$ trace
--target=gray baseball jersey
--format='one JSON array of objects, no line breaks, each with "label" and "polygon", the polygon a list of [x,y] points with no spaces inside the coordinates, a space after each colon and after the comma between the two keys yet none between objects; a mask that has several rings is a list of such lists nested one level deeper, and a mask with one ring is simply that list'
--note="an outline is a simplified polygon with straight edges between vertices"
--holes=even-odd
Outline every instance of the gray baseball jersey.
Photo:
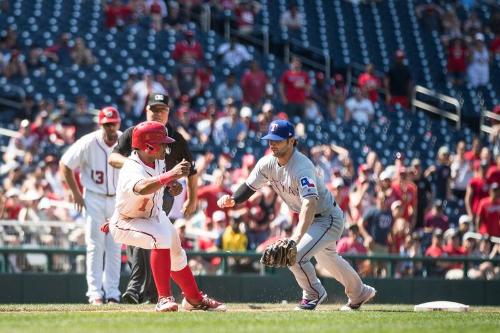
[{"label": "gray baseball jersey", "polygon": [[295,149],[288,163],[284,166],[279,166],[277,158],[271,155],[264,156],[259,160],[249,176],[246,183],[249,187],[256,191],[268,183],[269,183],[291,210],[296,212],[300,212],[303,198],[314,197],[319,200],[317,210],[314,214],[320,214],[331,210],[334,204],[334,200],[331,194],[327,189],[322,179],[317,176],[313,163],[304,155]]}]

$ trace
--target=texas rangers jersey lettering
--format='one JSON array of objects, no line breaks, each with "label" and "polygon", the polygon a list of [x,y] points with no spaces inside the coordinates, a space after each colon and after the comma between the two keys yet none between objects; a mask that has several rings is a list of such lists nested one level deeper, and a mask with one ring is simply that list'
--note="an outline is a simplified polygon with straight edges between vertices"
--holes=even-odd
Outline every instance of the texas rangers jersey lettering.
[{"label": "texas rangers jersey lettering", "polygon": [[156,160],[154,169],[144,164],[140,159],[134,150],[121,169],[117,187],[116,204],[116,209],[121,216],[127,218],[149,218],[157,216],[162,209],[163,196],[164,188],[154,193],[146,195],[140,195],[134,192],[134,186],[140,181],[147,178],[158,176],[165,171],[165,164],[163,160]]},{"label": "texas rangers jersey lettering", "polygon": [[[116,187],[119,170],[114,168],[108,164],[108,157],[112,152],[115,145],[111,147],[104,142],[102,128],[84,136],[75,142],[64,154],[60,161],[69,168],[73,170],[79,167],[81,180],[82,184],[86,190],[96,193],[107,195],[114,195],[116,192]],[[118,135],[122,134],[119,130]]]},{"label": "texas rangers jersey lettering", "polygon": [[300,212],[302,202],[303,198],[313,197],[319,200],[316,213],[322,213],[332,208],[334,202],[330,193],[326,188],[323,181],[316,174],[314,166],[310,160],[303,154],[295,150],[287,164],[284,166],[280,166],[276,157],[269,155],[262,157],[258,162],[246,181],[247,185],[254,190],[258,190],[268,182],[288,206],[292,210],[296,212]]}]

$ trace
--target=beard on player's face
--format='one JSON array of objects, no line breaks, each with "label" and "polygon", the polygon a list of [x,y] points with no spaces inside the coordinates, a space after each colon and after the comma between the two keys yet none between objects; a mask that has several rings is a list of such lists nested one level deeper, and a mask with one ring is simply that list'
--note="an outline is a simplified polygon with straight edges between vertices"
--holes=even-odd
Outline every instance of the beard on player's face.
[{"label": "beard on player's face", "polygon": [[289,150],[290,149],[289,144],[290,141],[287,139],[288,140],[276,141],[270,140],[269,143],[273,156],[279,158],[285,156]]},{"label": "beard on player's face", "polygon": [[117,140],[118,138],[118,133],[117,133],[119,126],[119,124],[104,124],[103,127],[105,140],[109,142],[113,142]]}]

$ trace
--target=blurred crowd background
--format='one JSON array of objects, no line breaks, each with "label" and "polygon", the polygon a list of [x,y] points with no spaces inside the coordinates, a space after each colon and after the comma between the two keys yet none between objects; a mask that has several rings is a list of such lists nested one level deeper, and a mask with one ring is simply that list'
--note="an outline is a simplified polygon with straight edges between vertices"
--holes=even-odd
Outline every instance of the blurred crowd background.
[{"label": "blurred crowd background", "polygon": [[[38,22],[38,36],[16,13],[26,6],[32,10],[34,22],[52,1],[4,1],[0,1],[0,82],[24,89],[25,95],[19,101],[21,108],[1,108],[2,158],[0,165],[0,246],[76,248],[85,247],[82,216],[75,211],[59,170],[58,159],[72,142],[96,128],[96,109],[115,104],[123,117],[122,130],[143,120],[146,97],[152,92],[168,93],[172,98],[169,123],[187,139],[195,156],[198,179],[198,212],[187,218],[180,213],[184,193],[177,197],[170,215],[187,250],[212,251],[260,251],[276,238],[290,236],[299,216],[289,211],[269,186],[253,196],[247,204],[229,212],[217,209],[216,202],[221,193],[231,193],[246,178],[259,158],[267,153],[266,143],[259,140],[272,120],[280,117],[294,122],[299,140],[299,150],[309,156],[347,217],[344,237],[336,244],[339,254],[398,254],[402,256],[467,256],[483,258],[498,257],[500,244],[500,123],[490,123],[494,131],[489,135],[479,134],[479,117],[471,111],[460,131],[445,121],[411,108],[411,92],[418,80],[419,69],[410,67],[411,51],[397,48],[387,56],[387,66],[368,63],[358,77],[348,77],[347,71],[320,72],[303,65],[300,57],[291,57],[289,64],[259,52],[242,37],[220,38],[227,14],[239,37],[258,35],[257,23],[268,1],[211,0],[171,1],[154,0],[68,1],[84,16],[88,14],[97,22],[99,31],[93,35],[93,19],[86,28],[44,30]],[[458,90],[471,89],[487,97],[493,112],[500,115],[500,105],[491,91],[498,93],[500,86],[489,70],[498,70],[500,55],[500,10],[491,4],[489,20],[479,14],[480,1],[414,1],[412,11],[421,30],[436,33],[447,58],[443,64],[444,84]],[[432,276],[463,278],[462,264],[441,262],[435,265],[408,262],[398,264],[396,276]],[[280,1],[283,11],[277,24],[290,36],[302,37],[306,23],[305,2]],[[470,278],[496,279],[500,269],[480,260],[467,271]],[[191,258],[191,265],[198,274],[218,274],[221,259]],[[387,265],[360,260],[355,264],[362,276],[388,276]],[[10,255],[9,262],[19,271],[37,270],[38,256]],[[53,268],[64,272],[82,269],[82,263],[60,255]],[[232,259],[229,268],[235,271],[258,271],[258,265],[250,260]],[[55,0],[49,10],[56,19],[70,5]],[[379,2],[342,2],[342,6],[377,6]],[[215,30],[202,31],[209,19]]]}]

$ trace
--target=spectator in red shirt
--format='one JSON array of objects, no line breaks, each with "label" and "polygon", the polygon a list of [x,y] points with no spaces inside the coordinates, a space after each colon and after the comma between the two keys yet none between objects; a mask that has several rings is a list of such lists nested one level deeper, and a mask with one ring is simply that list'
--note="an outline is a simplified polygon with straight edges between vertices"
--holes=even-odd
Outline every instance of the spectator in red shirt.
[{"label": "spectator in red shirt", "polygon": [[464,157],[466,160],[471,161],[480,160],[481,142],[479,137],[475,137],[472,142],[472,145],[471,150],[465,152]]},{"label": "spectator in red shirt", "polygon": [[435,257],[434,258],[443,256],[444,252],[443,247],[442,249],[443,234],[441,229],[435,229],[432,236],[432,241],[431,246],[428,247],[425,252],[425,256],[431,257]]},{"label": "spectator in red shirt", "polygon": [[236,8],[235,12],[237,28],[239,33],[246,34],[250,34],[254,32],[255,16],[259,12],[260,8],[260,4],[256,1],[242,1]]},{"label": "spectator in red shirt", "polygon": [[500,35],[498,34],[496,34],[494,39],[490,42],[490,51],[492,52],[493,56],[500,54]]},{"label": "spectator in red shirt", "polygon": [[465,199],[465,207],[468,215],[475,221],[478,213],[479,203],[482,199],[488,197],[488,185],[486,180],[485,175],[486,170],[489,165],[486,161],[481,162],[476,160],[474,163],[475,176],[469,181],[466,192]]},{"label": "spectator in red shirt", "polygon": [[[441,229],[435,229],[433,233],[432,238],[431,245],[426,249],[425,254],[426,257],[430,257],[437,258],[441,257],[445,255],[442,244],[443,244],[443,233]],[[425,264],[428,276],[436,276],[443,277],[445,270],[443,264],[439,262],[437,263],[432,262]]]},{"label": "spectator in red shirt", "polygon": [[462,85],[467,67],[467,61],[468,53],[466,45],[464,41],[459,38],[455,38],[452,42],[448,48],[448,58],[447,63],[448,73],[453,84],[458,85]]},{"label": "spectator in red shirt", "polygon": [[250,64],[248,69],[244,73],[241,80],[241,87],[243,91],[243,103],[255,109],[259,108],[265,93],[265,89],[268,79],[264,71],[260,69],[259,65],[257,61],[253,60]]},{"label": "spectator in red shirt", "polygon": [[285,105],[285,111],[289,117],[297,116],[301,118],[303,117],[306,97],[309,93],[310,89],[310,83],[309,78],[306,72],[302,70],[302,65],[300,61],[297,57],[292,57],[290,69],[284,72],[280,80],[280,84],[279,88],[281,97]]},{"label": "spectator in red shirt", "polygon": [[190,30],[185,30],[184,33],[185,39],[176,43],[174,50],[172,53],[172,58],[177,61],[184,57],[187,54],[194,59],[199,62],[203,61],[204,55],[202,47],[200,43],[194,39],[194,31]]},{"label": "spectator in red shirt", "polygon": [[378,90],[381,86],[381,80],[375,76],[374,72],[374,68],[373,64],[367,64],[365,68],[365,72],[360,75],[358,79],[358,85],[371,101],[373,103],[378,102]]},{"label": "spectator in red shirt", "polygon": [[490,186],[490,195],[480,201],[478,208],[478,219],[477,224],[479,233],[483,234],[487,234],[491,236],[500,237],[500,188],[499,183],[492,183]]},{"label": "spectator in red shirt", "polygon": [[198,189],[197,195],[199,200],[206,202],[205,214],[207,218],[211,218],[213,213],[219,209],[217,205],[217,201],[222,194],[227,194],[231,195],[233,193],[224,186],[224,175],[223,171],[217,169],[213,173],[213,180],[212,184],[203,186]]},{"label": "spectator in red shirt", "polygon": [[108,28],[121,27],[125,25],[125,23],[131,19],[132,9],[128,5],[124,5],[121,0],[113,0],[110,4],[104,5],[105,21],[105,26]]},{"label": "spectator in red shirt", "polygon": [[489,167],[486,173],[486,177],[487,181],[489,184],[496,183],[500,183],[500,155],[499,153],[496,157],[496,164]]},{"label": "spectator in red shirt", "polygon": [[337,252],[342,255],[343,254],[366,254],[367,250],[363,243],[362,239],[360,236],[359,227],[355,224],[351,224],[348,228],[348,235],[340,239],[337,244]]},{"label": "spectator in red shirt", "polygon": [[426,214],[424,222],[424,227],[429,229],[434,230],[438,228],[444,231],[449,228],[449,222],[448,217],[444,214],[443,209],[443,202],[437,198],[434,202],[432,209]]},{"label": "spectator in red shirt", "polygon": [[409,221],[411,221],[413,218],[417,203],[417,188],[415,184],[409,179],[407,169],[403,166],[399,171],[399,180],[393,182],[392,187],[394,192],[401,200],[403,204],[403,217]]}]

